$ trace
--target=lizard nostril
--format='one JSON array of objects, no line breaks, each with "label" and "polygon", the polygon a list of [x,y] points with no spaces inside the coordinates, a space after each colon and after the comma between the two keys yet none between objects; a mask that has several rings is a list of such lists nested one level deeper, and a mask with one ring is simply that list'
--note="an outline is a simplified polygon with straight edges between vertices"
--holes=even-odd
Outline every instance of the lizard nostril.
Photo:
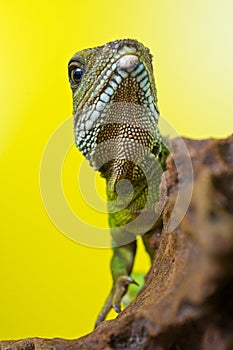
[{"label": "lizard nostril", "polygon": [[128,72],[130,72],[137,68],[138,64],[139,66],[140,61],[137,55],[128,54],[123,56],[118,60],[117,64],[118,68],[119,68]]}]

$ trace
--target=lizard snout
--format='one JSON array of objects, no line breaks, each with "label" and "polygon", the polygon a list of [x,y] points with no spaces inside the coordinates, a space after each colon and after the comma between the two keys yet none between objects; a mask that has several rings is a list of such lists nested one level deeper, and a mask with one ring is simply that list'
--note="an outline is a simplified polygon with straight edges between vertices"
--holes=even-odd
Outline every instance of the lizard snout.
[{"label": "lizard snout", "polygon": [[117,61],[117,66],[118,68],[126,71],[129,72],[134,71],[132,70],[136,69],[140,62],[139,57],[135,55],[131,54],[127,54],[123,56]]}]

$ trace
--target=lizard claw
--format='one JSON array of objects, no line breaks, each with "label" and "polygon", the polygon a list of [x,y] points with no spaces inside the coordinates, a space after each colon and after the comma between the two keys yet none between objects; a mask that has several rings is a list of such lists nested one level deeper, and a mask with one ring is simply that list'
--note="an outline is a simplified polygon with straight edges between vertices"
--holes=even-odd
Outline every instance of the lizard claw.
[{"label": "lizard claw", "polygon": [[135,281],[135,280],[130,277],[128,277],[128,280],[130,284],[134,284],[138,286],[140,285]]},{"label": "lizard claw", "polygon": [[121,312],[121,308],[119,304],[119,306],[115,305],[113,305],[114,310],[118,313],[120,313]]}]

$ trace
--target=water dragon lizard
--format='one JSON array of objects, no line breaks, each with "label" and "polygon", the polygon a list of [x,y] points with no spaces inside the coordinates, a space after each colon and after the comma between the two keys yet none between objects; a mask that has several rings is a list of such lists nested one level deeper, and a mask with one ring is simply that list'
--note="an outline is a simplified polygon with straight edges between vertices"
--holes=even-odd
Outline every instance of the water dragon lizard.
[{"label": "water dragon lizard", "polygon": [[155,204],[159,199],[159,187],[162,172],[165,168],[165,161],[169,152],[163,141],[157,126],[159,115],[157,104],[157,97],[152,65],[152,56],[147,48],[136,40],[125,39],[111,42],[101,46],[80,51],[75,54],[71,59],[68,66],[69,76],[73,98],[73,108],[75,141],[78,148],[89,161],[91,166],[96,170],[100,171],[102,176],[106,179],[106,188],[108,204],[109,222],[112,237],[113,255],[111,262],[111,268],[113,280],[113,286],[109,296],[98,317],[96,325],[103,321],[112,307],[119,313],[121,309],[121,301],[130,283],[138,283],[130,277],[136,252],[136,236],[141,235],[146,249],[152,260],[154,251],[149,244],[151,230],[157,219],[155,208]]}]

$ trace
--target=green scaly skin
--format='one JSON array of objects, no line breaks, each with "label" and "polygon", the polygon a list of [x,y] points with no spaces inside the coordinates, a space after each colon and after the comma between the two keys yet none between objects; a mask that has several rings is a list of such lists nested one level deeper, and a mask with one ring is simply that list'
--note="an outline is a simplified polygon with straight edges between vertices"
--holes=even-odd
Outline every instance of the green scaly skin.
[{"label": "green scaly skin", "polygon": [[84,50],[75,54],[69,62],[69,77],[73,94],[73,105],[75,140],[78,148],[90,162],[93,168],[100,171],[102,176],[106,179],[106,186],[108,202],[109,222],[112,236],[113,254],[111,265],[113,281],[113,286],[109,296],[97,319],[96,326],[104,320],[112,307],[119,313],[121,309],[120,303],[130,283],[138,284],[130,276],[134,261],[136,250],[136,236],[141,234],[146,249],[152,260],[154,251],[149,245],[149,237],[158,217],[155,211],[155,203],[159,201],[159,187],[162,172],[165,168],[165,162],[168,152],[157,127],[159,115],[152,64],[152,57],[147,48],[135,40],[128,39],[111,42],[103,46]]}]

